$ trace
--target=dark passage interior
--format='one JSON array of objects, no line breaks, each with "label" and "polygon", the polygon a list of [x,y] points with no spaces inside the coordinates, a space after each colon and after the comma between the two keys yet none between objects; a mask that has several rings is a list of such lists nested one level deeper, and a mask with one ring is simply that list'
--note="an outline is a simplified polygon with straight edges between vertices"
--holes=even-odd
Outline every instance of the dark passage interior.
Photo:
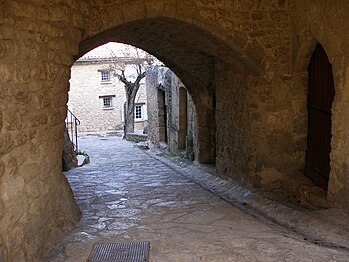
[{"label": "dark passage interior", "polygon": [[309,83],[308,106],[308,138],[305,168],[305,174],[317,185],[327,190],[330,170],[331,134],[331,110],[335,92],[332,71],[332,66],[329,61],[325,51],[319,43],[316,46],[309,64]]}]

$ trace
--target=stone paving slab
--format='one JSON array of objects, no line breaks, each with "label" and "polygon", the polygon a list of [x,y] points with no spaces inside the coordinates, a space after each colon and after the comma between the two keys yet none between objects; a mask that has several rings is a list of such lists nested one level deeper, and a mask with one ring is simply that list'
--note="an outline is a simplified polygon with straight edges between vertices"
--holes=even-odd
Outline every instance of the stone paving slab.
[{"label": "stone paving slab", "polygon": [[282,227],[267,219],[261,218],[231,204],[181,174],[180,168],[176,169],[135,147],[133,143],[114,137],[87,136],[80,139],[80,147],[90,155],[91,163],[82,167],[69,171],[66,175],[72,187],[77,202],[83,214],[81,222],[75,230],[65,236],[43,257],[41,261],[86,261],[93,245],[97,243],[132,242],[147,241],[151,242],[150,258],[151,262],[191,261],[340,261],[348,261],[349,254],[346,250],[318,245],[303,239],[303,237],[286,227]]},{"label": "stone paving slab", "polygon": [[188,164],[185,160],[179,161],[178,157],[174,159],[163,157],[164,153],[157,151],[149,151],[148,153],[157,159],[204,188],[216,194],[236,207],[251,215],[260,219],[266,219],[273,222],[278,225],[285,227],[306,239],[318,245],[333,247],[349,251],[349,215],[341,211],[334,208],[314,210],[310,210],[300,207],[285,204],[271,199],[263,195],[262,192],[252,191],[239,185],[232,180],[216,177],[213,167],[196,164]]}]

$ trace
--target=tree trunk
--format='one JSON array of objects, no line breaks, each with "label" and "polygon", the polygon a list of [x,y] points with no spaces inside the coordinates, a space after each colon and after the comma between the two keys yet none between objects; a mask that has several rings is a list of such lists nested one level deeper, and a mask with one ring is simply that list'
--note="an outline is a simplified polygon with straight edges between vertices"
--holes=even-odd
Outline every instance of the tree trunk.
[{"label": "tree trunk", "polygon": [[[124,71],[122,71],[122,75],[118,75],[120,81],[124,83],[125,84],[125,88],[126,100],[124,107],[124,132],[123,139],[126,139],[128,133],[133,133],[134,131],[134,114],[135,102],[136,96],[140,86],[140,81],[146,76],[146,72],[140,73],[138,74],[137,79],[133,83],[127,80],[125,76]],[[139,69],[140,71],[138,72],[141,72],[141,65]]]},{"label": "tree trunk", "polygon": [[139,88],[139,85],[133,85],[126,88],[126,101],[124,109],[124,134],[123,139],[126,139],[126,137],[128,133],[133,133],[134,131],[134,114],[135,100],[137,92]]},{"label": "tree trunk", "polygon": [[134,103],[135,105],[134,99],[130,98],[126,106],[125,117],[125,135],[128,133],[133,133],[134,131]]}]

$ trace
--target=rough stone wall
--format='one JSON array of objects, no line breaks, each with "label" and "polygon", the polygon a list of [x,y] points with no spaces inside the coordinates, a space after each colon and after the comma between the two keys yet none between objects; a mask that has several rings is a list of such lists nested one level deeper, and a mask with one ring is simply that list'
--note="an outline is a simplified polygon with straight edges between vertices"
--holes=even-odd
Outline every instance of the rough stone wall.
[{"label": "rough stone wall", "polygon": [[167,143],[168,141],[168,134],[167,121],[168,117],[167,108],[168,107],[167,103],[165,90],[163,90],[159,88],[157,91],[157,98],[158,118],[158,126],[159,134],[158,138],[160,143]]},{"label": "rough stone wall", "polygon": [[345,209],[349,212],[349,176],[348,168],[349,164],[348,145],[349,128],[347,124],[349,119],[349,37],[347,33],[349,26],[349,3],[346,1],[311,1],[307,0],[302,2],[296,1],[291,1],[292,41],[292,87],[294,118],[294,140],[298,141],[295,145],[297,148],[297,167],[304,170],[304,162],[307,139],[307,102],[306,97],[308,90],[308,75],[307,68],[313,51],[317,42],[323,46],[332,65],[335,89],[335,97],[332,106],[332,118],[331,169],[328,188],[328,199],[332,204]]},{"label": "rough stone wall", "polygon": [[197,132],[197,114],[195,105],[190,95],[188,95],[187,98],[187,110],[188,112],[187,119],[188,124],[187,128],[186,147],[186,154],[187,158],[191,160],[195,160],[198,154],[197,150],[198,146],[197,144],[198,140]]},{"label": "rough stone wall", "polygon": [[[120,41],[138,46],[157,56],[179,76],[192,96],[197,112],[198,160],[212,161],[215,155],[214,138],[217,137],[217,168],[229,176],[235,176],[234,170],[242,170],[241,164],[233,164],[224,154],[224,142],[231,142],[219,136],[237,136],[240,129],[228,115],[220,113],[220,106],[227,107],[234,117],[248,117],[245,121],[238,119],[246,133],[235,143],[241,146],[242,158],[247,160],[247,174],[240,174],[253,184],[260,184],[269,173],[293,176],[304,164],[304,114],[306,86],[306,67],[313,47],[317,40],[323,45],[333,65],[335,81],[336,95],[333,107],[333,131],[329,198],[332,204],[348,209],[348,125],[348,38],[348,1],[243,0],[228,0],[211,1],[195,0],[180,1],[170,0],[126,1],[84,0],[80,1],[6,0],[0,2],[0,157],[0,227],[1,261],[35,261],[43,248],[78,220],[78,212],[68,185],[61,173],[61,159],[70,67],[77,58],[100,44],[110,41]],[[247,114],[228,107],[235,99],[222,97],[234,92],[234,84],[237,90],[245,85],[247,99],[238,102],[237,108],[246,108]],[[224,118],[226,127],[220,131]],[[248,78],[241,79],[240,71]],[[245,140],[248,145],[244,151]]]},{"label": "rough stone wall", "polygon": [[216,167],[220,175],[232,177],[246,185],[253,186],[269,186],[268,183],[283,179],[283,175],[292,174],[294,162],[292,135],[293,129],[292,124],[291,99],[290,86],[279,76],[275,76],[273,83],[259,80],[248,72],[242,71],[222,62],[216,62],[216,96],[217,150]]},{"label": "rough stone wall", "polygon": [[[275,59],[268,61],[269,67],[263,79],[225,63],[216,63],[216,94],[217,152],[217,169],[220,175],[231,176],[248,185],[261,186],[269,188],[280,187],[297,192],[302,189],[304,180],[299,179],[303,176],[307,143],[307,101],[308,79],[307,69],[315,43],[320,42],[324,47],[333,66],[336,95],[333,105],[332,119],[333,123],[332,132],[331,171],[327,197],[331,204],[347,210],[348,196],[347,156],[346,147],[346,138],[348,133],[346,125],[348,113],[346,94],[348,74],[348,38],[345,33],[348,23],[348,4],[343,2],[333,3],[329,1],[308,1],[302,2],[290,1],[290,33],[285,32],[281,33],[278,25],[270,32],[276,38],[268,40]],[[263,18],[273,17],[271,13]]]},{"label": "rough stone wall", "polygon": [[[125,101],[126,102],[124,85],[111,73],[111,82],[101,82],[100,70],[109,68],[109,64],[101,62],[99,63],[81,63],[77,62],[72,66],[71,73],[69,97],[68,106],[79,119],[82,123],[78,128],[79,132],[90,132],[113,131],[123,129],[122,112],[122,108]],[[141,85],[136,97],[136,103],[146,104],[146,91],[145,84],[144,81]],[[99,96],[113,96],[113,106],[107,108],[103,107],[103,99]],[[144,128],[144,121],[137,121],[135,123],[135,130],[141,130]]]},{"label": "rough stone wall", "polygon": [[260,59],[260,64],[263,68],[261,72],[256,74],[251,70],[247,70],[241,66],[235,66],[223,59],[216,60],[216,73],[215,77],[216,95],[216,128],[217,150],[216,166],[220,175],[233,177],[248,185],[261,186],[267,184],[272,180],[282,180],[282,176],[292,174],[294,170],[295,163],[292,138],[293,130],[293,119],[290,74],[290,26],[288,12],[289,5],[287,1],[263,1],[257,6],[251,6],[250,15],[240,18],[245,22],[243,27],[253,47],[255,40],[262,45],[248,52],[256,59]]},{"label": "rough stone wall", "polygon": [[[166,117],[167,141],[167,148],[170,152],[177,153],[181,151],[178,145],[179,133],[180,126],[179,119],[179,89],[184,87],[181,81],[172,71],[165,67],[159,67],[155,66],[148,69],[147,79],[146,80],[148,100],[148,113],[149,123],[148,138],[152,145],[159,146],[159,143],[163,141],[162,128],[161,121],[162,123],[162,114],[160,106],[162,99],[159,86],[164,90],[167,108]],[[198,156],[197,143],[197,120],[196,116],[195,105],[190,95],[187,93],[187,107],[186,111],[187,117],[187,127],[186,134],[187,140],[186,151],[188,151],[186,155],[191,159],[194,159],[194,155]]]},{"label": "rough stone wall", "polygon": [[[248,95],[248,90],[251,83],[248,79],[247,73],[241,72],[237,72],[232,69],[229,73],[226,68],[230,65],[217,64],[216,89],[216,97],[217,147],[216,168],[219,175],[229,177],[240,180],[242,182],[249,178],[249,162],[254,160],[250,159],[252,151],[250,137],[250,121],[245,121],[250,118],[250,111]],[[227,77],[231,85],[229,86],[226,85]]]},{"label": "rough stone wall", "polygon": [[35,261],[42,251],[64,232],[72,228],[79,221],[79,211],[73,199],[73,195],[67,181],[61,171],[62,166],[61,162],[67,98],[69,72],[81,39],[82,13],[88,13],[85,1],[55,5],[51,3],[36,1],[0,1],[0,113],[0,244],[0,261]]},{"label": "rough stone wall", "polygon": [[112,40],[126,42],[140,47],[157,56],[179,76],[185,84],[195,103],[198,115],[198,154],[197,159],[201,162],[214,162],[216,153],[215,131],[216,133],[214,104],[215,90],[214,78],[215,59],[219,59],[240,68],[269,81],[273,80],[277,71],[289,74],[290,49],[289,20],[288,12],[289,2],[285,0],[258,1],[254,0],[240,1],[203,1],[191,0],[183,2],[170,0],[164,1],[138,1],[106,3],[102,1],[94,1],[95,5],[91,15],[91,22],[84,35],[84,40],[81,45],[80,54],[104,42]]},{"label": "rough stone wall", "polygon": [[[178,140],[179,138],[180,125],[179,120],[179,109],[180,105],[179,96],[179,90],[183,85],[179,78],[169,69],[165,77],[164,86],[165,86],[168,108],[168,148],[170,152],[176,153],[180,153],[179,142]],[[189,106],[186,111],[187,111],[187,115],[193,115],[193,111],[189,111],[193,108]],[[194,123],[187,121],[187,126],[196,126],[196,123]],[[189,98],[190,96],[188,93],[187,95]],[[188,129],[187,134],[188,136]]]},{"label": "rough stone wall", "polygon": [[163,84],[165,92],[166,97],[167,111],[167,132],[168,136],[167,141],[168,150],[171,152],[178,153],[178,101],[177,86],[171,70],[167,70],[165,75],[163,77]]},{"label": "rough stone wall", "polygon": [[148,67],[147,69],[146,82],[146,90],[148,105],[148,139],[151,143],[153,146],[158,147],[160,142],[159,131],[159,125],[158,102],[158,97],[159,99],[157,86],[158,84],[158,71],[156,67]]}]

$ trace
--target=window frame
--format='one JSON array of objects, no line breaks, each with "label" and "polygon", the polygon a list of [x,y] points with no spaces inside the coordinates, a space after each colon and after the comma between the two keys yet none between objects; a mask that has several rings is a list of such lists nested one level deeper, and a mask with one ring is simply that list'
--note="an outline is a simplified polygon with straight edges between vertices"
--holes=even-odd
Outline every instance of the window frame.
[{"label": "window frame", "polygon": [[100,79],[101,83],[110,83],[111,81],[111,75],[109,70],[100,70]]},{"label": "window frame", "polygon": [[[99,96],[99,99],[102,99],[102,109],[111,109],[115,108],[114,101],[115,95],[102,95],[104,96]],[[105,102],[108,98],[110,102],[109,105],[105,103]]]},{"label": "window frame", "polygon": [[104,97],[103,100],[103,106],[104,108],[108,108],[112,107],[112,97]]},{"label": "window frame", "polygon": [[[134,118],[135,122],[137,119],[138,121],[143,120],[144,116],[143,118],[143,104],[136,104],[134,108]],[[139,108],[140,117],[137,117],[137,108]]]}]

